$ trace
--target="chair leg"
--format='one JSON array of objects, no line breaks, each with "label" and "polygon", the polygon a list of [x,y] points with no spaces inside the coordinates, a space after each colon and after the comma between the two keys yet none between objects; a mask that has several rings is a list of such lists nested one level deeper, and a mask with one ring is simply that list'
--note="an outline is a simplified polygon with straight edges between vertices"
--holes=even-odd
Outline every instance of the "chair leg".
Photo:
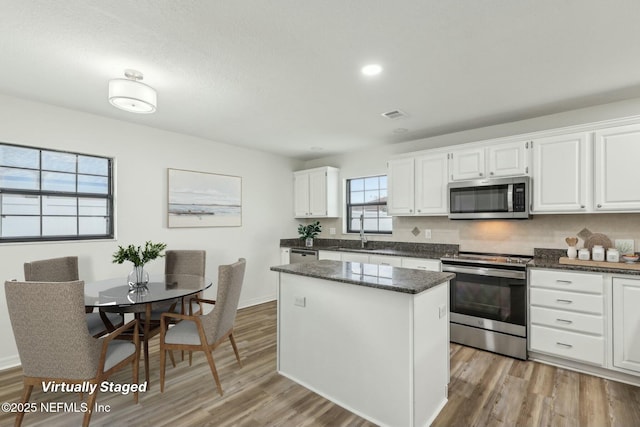
[{"label": "chair leg", "polygon": [[233,333],[230,333],[229,338],[235,354],[237,360],[241,368],[243,366],[241,361],[237,346],[235,340],[233,336]]},{"label": "chair leg", "polygon": [[[138,384],[139,378],[139,348],[136,352],[136,356],[134,359],[132,369],[133,384]],[[134,402],[137,404],[139,400],[139,397],[137,389],[134,393]]]},{"label": "chair leg", "polygon": [[167,352],[169,353],[169,357],[172,363],[172,365],[175,369],[176,365],[176,364],[173,352],[174,351],[170,350]]},{"label": "chair leg", "polygon": [[192,351],[189,351],[189,366],[192,366],[192,355],[193,357]]},{"label": "chair leg", "polygon": [[164,390],[165,374],[166,355],[166,351],[168,351],[163,348],[161,341],[160,356],[160,388],[161,394]]},{"label": "chair leg", "polygon": [[[30,396],[33,389],[33,385],[29,383],[29,385],[25,383],[24,385],[21,403],[23,408],[27,405],[25,405],[29,400]],[[25,413],[26,412],[22,411],[17,413],[15,423],[15,427],[20,427],[25,414]]]},{"label": "chair leg", "polygon": [[211,350],[205,348],[204,352],[205,352],[208,361],[213,375],[216,383],[217,389],[221,397],[223,393],[221,385],[215,365]]},{"label": "chair leg", "polygon": [[87,407],[87,411],[85,413],[82,426],[84,427],[88,427],[89,425],[98,392],[97,388],[94,393],[90,393],[88,397]]}]

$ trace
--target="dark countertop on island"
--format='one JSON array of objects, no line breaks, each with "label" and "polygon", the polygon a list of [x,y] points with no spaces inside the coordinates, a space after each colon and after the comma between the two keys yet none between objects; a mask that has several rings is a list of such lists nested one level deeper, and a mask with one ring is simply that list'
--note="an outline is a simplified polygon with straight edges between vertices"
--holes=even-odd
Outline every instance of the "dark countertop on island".
[{"label": "dark countertop on island", "polygon": [[411,294],[417,294],[455,278],[455,274],[379,265],[327,260],[321,260],[307,263],[290,264],[271,267],[272,271],[304,276],[380,289]]}]

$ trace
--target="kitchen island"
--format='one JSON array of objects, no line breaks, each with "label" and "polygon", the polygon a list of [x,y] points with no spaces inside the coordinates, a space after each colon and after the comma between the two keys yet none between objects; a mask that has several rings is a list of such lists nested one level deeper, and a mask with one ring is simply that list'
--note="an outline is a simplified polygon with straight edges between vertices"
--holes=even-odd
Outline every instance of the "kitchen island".
[{"label": "kitchen island", "polygon": [[455,274],[410,269],[379,265],[323,260],[309,263],[282,265],[270,269],[279,273],[278,298],[278,372],[339,405],[381,426],[428,426],[446,403],[449,377],[449,282]]}]

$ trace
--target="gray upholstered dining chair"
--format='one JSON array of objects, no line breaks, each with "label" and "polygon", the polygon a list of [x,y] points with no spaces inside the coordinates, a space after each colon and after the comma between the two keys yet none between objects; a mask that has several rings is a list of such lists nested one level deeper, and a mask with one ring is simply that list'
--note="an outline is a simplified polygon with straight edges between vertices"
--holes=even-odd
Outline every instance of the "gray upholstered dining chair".
[{"label": "gray upholstered dining chair", "polygon": [[[165,274],[186,274],[204,277],[206,268],[206,251],[202,250],[167,250],[165,253]],[[183,314],[199,314],[202,310],[202,305],[197,302],[193,302],[190,307],[186,304],[184,300],[178,302],[174,311]]]},{"label": "gray upholstered dining chair", "polygon": [[[138,383],[138,365],[139,355],[138,322],[134,320],[113,331],[110,335],[102,338],[95,338],[90,335],[86,326],[84,303],[84,281],[48,282],[28,282],[6,281],[5,288],[8,311],[22,366],[24,387],[21,401],[23,405],[28,402],[34,386],[50,381],[78,384],[86,383],[98,385],[93,393],[89,393],[87,401],[87,410],[84,415],[83,427],[89,424],[99,385],[114,372],[130,364],[132,365],[134,385]],[[134,342],[115,340],[122,332],[133,328]],[[19,412],[16,417],[15,425],[20,426],[24,417],[24,412]],[[133,401],[138,402],[137,391]]]},{"label": "gray upholstered dining chair", "polygon": [[[184,274],[195,275],[205,277],[206,259],[206,251],[202,250],[167,250],[165,253],[165,274]],[[151,315],[151,320],[159,323],[160,317],[163,313],[168,311],[183,314],[196,314],[200,313],[202,309],[202,305],[196,301],[192,302],[190,308],[182,299],[175,302],[175,305],[170,304],[163,308],[157,308],[152,310]],[[144,319],[144,315],[140,318]]]},{"label": "gray upholstered dining chair", "polygon": [[[174,313],[165,313],[161,316],[160,337],[160,374],[161,392],[164,391],[166,352],[174,350],[184,350],[190,352],[190,365],[191,363],[191,351],[203,351],[207,357],[219,394],[224,395],[215,365],[212,353],[225,339],[229,338],[239,365],[243,366],[233,334],[233,328],[236,316],[240,294],[244,277],[246,262],[245,258],[240,258],[236,263],[229,265],[220,265],[218,271],[218,282],[217,297],[215,301],[198,298],[191,299],[203,303],[214,304],[214,308],[209,313],[202,315],[186,315]],[[170,319],[175,319],[181,321],[169,329],[168,324]]]},{"label": "gray upholstered dining chair", "polygon": [[[61,257],[35,261],[24,263],[24,272],[26,281],[54,282],[62,282],[79,280],[78,257],[74,256]],[[86,320],[88,329],[90,334],[95,337],[100,337],[114,330],[118,327],[124,325],[124,318],[122,314],[114,313],[109,313],[101,312],[90,312],[86,313]]]}]

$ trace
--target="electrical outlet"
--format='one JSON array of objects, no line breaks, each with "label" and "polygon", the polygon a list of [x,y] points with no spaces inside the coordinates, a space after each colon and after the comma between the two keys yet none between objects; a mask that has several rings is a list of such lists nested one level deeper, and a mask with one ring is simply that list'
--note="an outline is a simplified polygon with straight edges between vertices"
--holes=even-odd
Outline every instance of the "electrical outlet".
[{"label": "electrical outlet", "polygon": [[425,239],[430,239],[432,238],[432,234],[431,229],[425,229],[424,231]]},{"label": "electrical outlet", "polygon": [[439,318],[441,318],[445,317],[447,313],[446,311],[446,307],[445,305],[441,305],[440,307],[439,305]]},{"label": "electrical outlet", "polygon": [[336,233],[336,228],[331,228],[329,229],[330,235],[335,235]]},{"label": "electrical outlet", "polygon": [[306,306],[306,298],[304,297],[295,297],[294,302],[294,304],[295,306],[304,307]]}]

